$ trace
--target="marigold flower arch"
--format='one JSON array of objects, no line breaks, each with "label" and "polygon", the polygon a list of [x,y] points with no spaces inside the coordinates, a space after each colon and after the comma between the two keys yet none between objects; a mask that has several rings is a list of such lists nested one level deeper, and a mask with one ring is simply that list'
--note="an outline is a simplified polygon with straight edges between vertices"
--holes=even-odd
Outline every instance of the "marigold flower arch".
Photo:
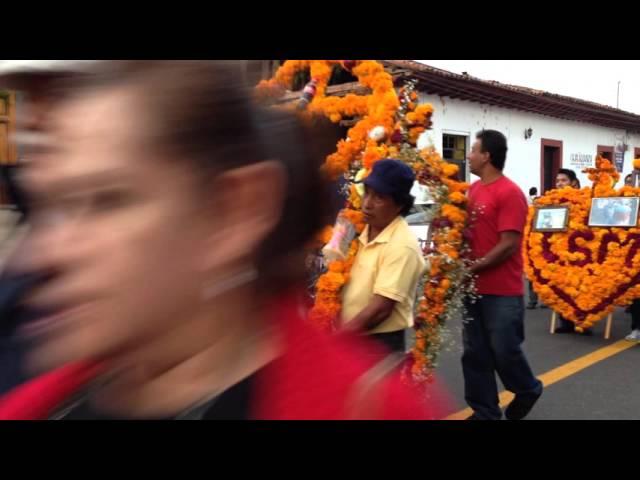
[{"label": "marigold flower arch", "polygon": [[[462,299],[472,288],[467,260],[468,246],[464,233],[466,224],[465,195],[468,185],[456,180],[458,167],[443,160],[432,146],[420,151],[416,147],[419,136],[430,128],[433,109],[430,104],[419,105],[415,84],[410,82],[397,92],[392,77],[379,62],[369,60],[355,61],[323,60],[287,60],[278,70],[273,78],[261,82],[257,87],[258,97],[263,99],[276,98],[290,88],[295,74],[308,68],[313,82],[305,112],[324,115],[336,123],[349,116],[358,119],[345,138],[339,141],[335,152],[326,158],[323,170],[332,180],[343,175],[351,182],[345,208],[338,214],[352,223],[359,234],[364,228],[359,195],[353,181],[358,173],[366,175],[377,161],[384,158],[394,158],[404,161],[413,168],[420,183],[428,186],[436,203],[432,225],[432,244],[425,249],[424,254],[429,266],[417,306],[415,331],[416,341],[404,371],[406,377],[418,381],[430,380],[441,342],[440,329],[462,304]],[[358,241],[353,239],[346,260],[331,262],[316,283],[315,303],[310,313],[310,320],[320,328],[331,332],[341,311],[341,290],[349,279],[349,273],[358,249]],[[327,85],[336,64],[348,70],[372,93],[365,95],[349,94],[343,97],[326,96]],[[318,236],[319,244],[324,246],[332,237],[332,226],[327,226]],[[372,130],[380,131],[381,126],[385,134],[371,135]]]}]

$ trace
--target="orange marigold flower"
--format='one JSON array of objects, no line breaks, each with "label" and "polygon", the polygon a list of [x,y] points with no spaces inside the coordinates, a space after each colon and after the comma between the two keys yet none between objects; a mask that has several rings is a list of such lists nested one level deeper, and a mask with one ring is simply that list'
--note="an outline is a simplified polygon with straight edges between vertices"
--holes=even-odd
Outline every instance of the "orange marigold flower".
[{"label": "orange marigold flower", "polygon": [[465,195],[460,192],[453,192],[449,194],[449,198],[453,203],[460,204],[465,203],[467,199]]},{"label": "orange marigold flower", "polygon": [[446,163],[443,167],[443,171],[445,176],[447,177],[451,177],[458,174],[459,169],[458,165],[449,163]]}]

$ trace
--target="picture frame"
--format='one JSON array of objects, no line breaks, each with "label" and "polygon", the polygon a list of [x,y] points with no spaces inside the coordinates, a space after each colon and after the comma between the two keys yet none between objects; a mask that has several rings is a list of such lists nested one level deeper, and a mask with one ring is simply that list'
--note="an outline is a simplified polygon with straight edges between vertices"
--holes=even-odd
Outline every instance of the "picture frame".
[{"label": "picture frame", "polygon": [[638,223],[638,212],[640,204],[640,197],[599,197],[592,199],[591,207],[588,224],[591,227],[608,227],[629,228],[636,227]]},{"label": "picture frame", "polygon": [[532,231],[539,232],[560,232],[567,231],[569,222],[569,207],[566,205],[552,205],[550,206],[535,206],[535,213],[533,221]]}]

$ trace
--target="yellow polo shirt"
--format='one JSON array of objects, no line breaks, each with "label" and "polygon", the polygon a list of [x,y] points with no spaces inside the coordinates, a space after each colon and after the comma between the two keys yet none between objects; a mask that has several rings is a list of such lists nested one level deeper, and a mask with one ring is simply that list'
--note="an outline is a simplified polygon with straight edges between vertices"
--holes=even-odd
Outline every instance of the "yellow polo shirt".
[{"label": "yellow polo shirt", "polygon": [[372,242],[368,242],[368,225],[358,239],[361,244],[352,268],[349,281],[343,290],[342,322],[349,322],[365,308],[376,294],[397,301],[389,318],[368,333],[381,333],[392,332],[412,327],[414,323],[413,312],[418,282],[425,269],[425,263],[416,236],[410,229],[404,218],[399,216],[384,229]]}]

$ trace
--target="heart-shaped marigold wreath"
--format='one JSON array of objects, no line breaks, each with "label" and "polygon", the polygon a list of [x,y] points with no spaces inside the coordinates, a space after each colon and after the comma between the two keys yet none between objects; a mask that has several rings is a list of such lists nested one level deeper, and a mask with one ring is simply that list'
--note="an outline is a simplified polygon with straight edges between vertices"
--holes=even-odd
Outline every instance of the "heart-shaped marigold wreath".
[{"label": "heart-shaped marigold wreath", "polygon": [[[569,223],[567,232],[536,232],[531,230],[535,209],[531,206],[526,228],[523,252],[526,273],[541,301],[565,318],[574,322],[578,331],[588,328],[619,306],[627,305],[640,296],[640,227],[629,228],[589,227],[588,223],[592,199],[598,197],[640,197],[640,189],[628,186],[615,190],[614,185],[619,179],[619,174],[608,160],[598,157],[596,161],[596,168],[585,170],[594,183],[592,187],[579,190],[568,187],[551,191],[534,202],[537,206],[564,205],[569,206]],[[636,160],[633,164],[640,166],[640,161]]]}]

